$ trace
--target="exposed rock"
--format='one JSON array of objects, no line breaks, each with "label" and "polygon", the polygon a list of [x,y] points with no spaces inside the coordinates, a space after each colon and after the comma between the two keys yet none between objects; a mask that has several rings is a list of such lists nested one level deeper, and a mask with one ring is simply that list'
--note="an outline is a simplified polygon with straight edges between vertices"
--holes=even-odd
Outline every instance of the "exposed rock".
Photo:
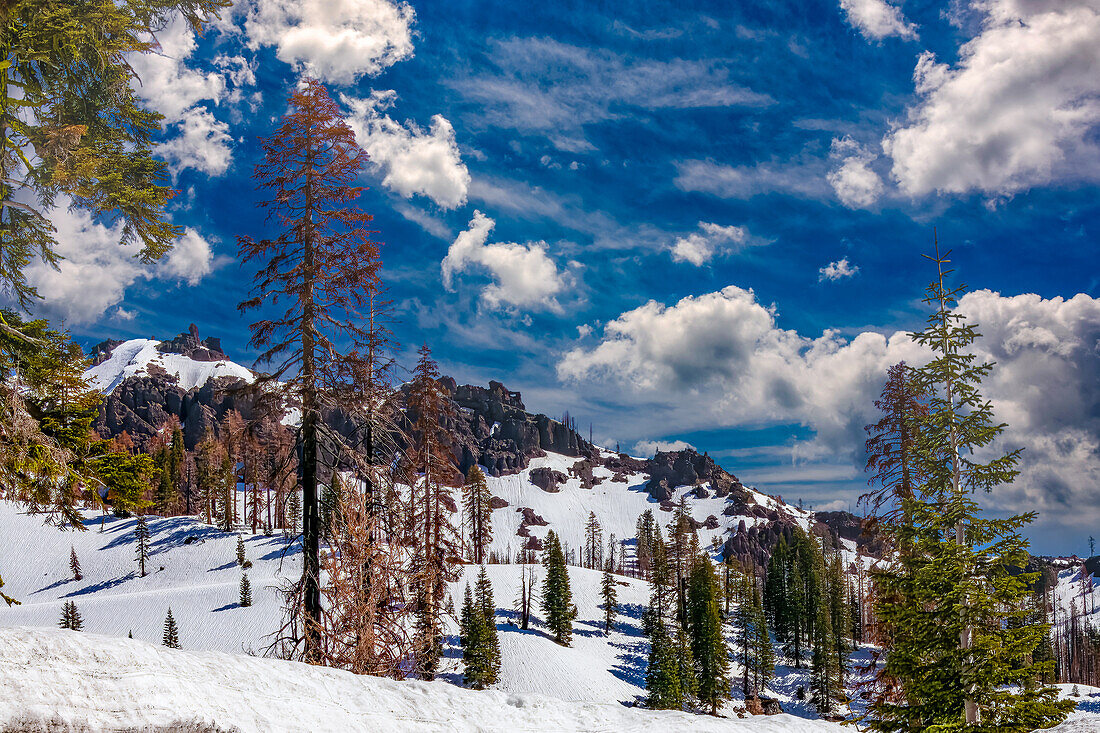
[{"label": "exposed rock", "polygon": [[193,360],[207,362],[225,360],[229,359],[222,350],[219,338],[208,337],[204,340],[199,340],[199,333],[196,325],[192,323],[187,333],[180,334],[170,341],[162,342],[156,348],[163,353],[176,353],[184,355]]},{"label": "exposed rock", "polygon": [[523,549],[530,551],[543,551],[543,541],[537,537],[532,536],[527,539]]},{"label": "exposed rock", "polygon": [[505,508],[505,507],[509,506],[509,502],[499,497],[491,496],[490,503],[490,508],[493,509]]},{"label": "exposed rock", "polygon": [[709,530],[714,530],[719,528],[719,521],[715,515],[709,515],[704,522],[702,526]]},{"label": "exposed rock", "polygon": [[558,485],[568,480],[566,476],[560,472],[548,467],[541,467],[530,470],[530,482],[548,493],[554,493],[558,491]]},{"label": "exposed rock", "polygon": [[115,347],[121,345],[123,341],[109,339],[93,346],[89,358],[93,367],[98,365],[109,359]]},{"label": "exposed rock", "polygon": [[646,488],[652,498],[661,501],[671,498],[673,490],[680,486],[696,486],[704,482],[709,482],[716,495],[720,497],[728,496],[736,490],[742,493],[734,498],[742,503],[747,503],[751,500],[736,477],[730,474],[716,464],[712,458],[705,453],[701,455],[691,448],[677,451],[665,452],[658,451],[654,457],[648,461],[647,472],[651,475]]},{"label": "exposed rock", "polygon": [[591,489],[603,481],[603,477],[595,477],[593,474],[593,468],[598,464],[592,457],[587,457],[576,463],[568,470],[571,477],[579,478],[583,489]]},{"label": "exposed rock", "polygon": [[881,535],[865,523],[863,519],[846,511],[831,511],[829,512],[816,512],[814,518],[819,524],[828,528],[831,534],[854,542],[869,554],[880,555],[885,547],[885,542]]},{"label": "exposed rock", "polygon": [[548,522],[539,515],[535,513],[533,509],[526,507],[521,507],[516,510],[521,512],[523,517],[522,522],[523,525],[538,526],[547,526]]}]

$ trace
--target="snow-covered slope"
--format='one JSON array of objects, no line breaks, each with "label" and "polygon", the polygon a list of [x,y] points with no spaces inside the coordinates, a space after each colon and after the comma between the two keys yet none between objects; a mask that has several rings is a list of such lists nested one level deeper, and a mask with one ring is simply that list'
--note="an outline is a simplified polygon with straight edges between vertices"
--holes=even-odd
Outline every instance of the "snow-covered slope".
[{"label": "snow-covered slope", "polygon": [[97,731],[111,729],[293,732],[414,731],[659,731],[763,733],[839,733],[841,726],[787,716],[729,719],[636,709],[612,703],[568,702],[533,694],[465,690],[443,682],[397,682],[295,663],[210,652],[175,651],[141,642],[67,631],[18,628],[0,630],[0,729]]},{"label": "snow-covered slope", "polygon": [[149,376],[164,372],[175,377],[184,390],[200,387],[212,378],[224,376],[237,377],[251,382],[254,377],[249,369],[229,360],[209,361],[197,361],[178,353],[163,353],[157,349],[158,341],[146,339],[132,339],[114,347],[109,358],[85,372],[85,377],[93,387],[105,393],[111,392],[127,378],[135,376]]}]

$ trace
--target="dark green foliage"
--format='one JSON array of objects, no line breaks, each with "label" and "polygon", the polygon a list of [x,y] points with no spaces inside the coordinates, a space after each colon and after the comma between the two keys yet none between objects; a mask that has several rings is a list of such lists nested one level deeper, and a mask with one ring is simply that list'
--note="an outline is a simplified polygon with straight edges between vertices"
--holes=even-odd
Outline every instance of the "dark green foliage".
[{"label": "dark green foliage", "polygon": [[669,635],[667,627],[662,621],[649,632],[650,646],[646,676],[647,706],[652,709],[667,709],[678,710],[683,707],[684,695],[681,683],[680,665],[674,644]]},{"label": "dark green foliage", "polygon": [[460,619],[460,641],[463,652],[464,682],[475,689],[481,689],[496,682],[499,678],[501,654],[495,620],[495,603],[493,599],[492,587],[483,565],[480,569],[473,596],[467,584]]},{"label": "dark green foliage", "polygon": [[147,522],[144,515],[138,514],[135,524],[135,536],[136,546],[135,550],[139,566],[140,574],[143,578],[146,574],[146,566],[149,554],[149,546],[150,534]]},{"label": "dark green foliage", "polygon": [[179,650],[180,646],[178,635],[178,629],[172,614],[171,608],[169,606],[164,624],[164,629],[162,637],[162,644],[167,647]]},{"label": "dark green foliage", "polygon": [[71,547],[70,560],[70,569],[74,580],[79,581],[83,579],[83,576],[79,560],[75,551],[75,547]]},{"label": "dark green foliage", "polygon": [[575,616],[565,558],[559,538],[554,531],[550,530],[547,535],[543,557],[543,563],[546,573],[544,580],[541,601],[545,624],[552,634],[555,641],[565,646],[569,646],[571,638],[573,620]]},{"label": "dark green foliage", "polygon": [[696,695],[702,704],[710,708],[711,714],[716,715],[719,704],[730,696],[728,649],[724,638],[719,603],[719,589],[713,566],[707,557],[701,557],[694,564],[689,576],[686,618],[696,681]]},{"label": "dark green foliage", "polygon": [[243,535],[238,534],[236,546],[236,562],[239,567],[244,567],[246,560],[246,550]]},{"label": "dark green foliage", "polygon": [[83,620],[74,601],[68,601],[63,604],[62,614],[59,623],[59,627],[63,629],[68,629],[76,631],[81,631],[83,627]]},{"label": "dark green foliage", "polygon": [[906,548],[896,565],[879,569],[874,576],[880,592],[876,612],[893,637],[880,675],[901,686],[901,700],[881,695],[872,700],[867,722],[877,731],[937,730],[1024,731],[1047,727],[1063,720],[1073,704],[1057,702],[1054,690],[1037,683],[1050,672],[1051,662],[1038,662],[1033,654],[1046,638],[1047,626],[1031,622],[1027,584],[1035,580],[1034,574],[1013,571],[1025,568],[1027,543],[1018,532],[1036,517],[1032,513],[1001,519],[985,519],[970,493],[991,490],[1016,478],[1019,450],[998,454],[990,445],[1006,426],[995,421],[991,405],[979,392],[980,383],[991,373],[992,364],[978,363],[969,349],[979,333],[954,308],[962,288],[949,289],[944,283],[946,258],[936,255],[939,278],[929,286],[925,301],[934,308],[926,329],[911,336],[932,351],[933,359],[916,374],[927,395],[927,412],[914,418],[918,433],[913,453],[915,474],[924,478],[911,497],[900,498],[900,522],[885,525],[896,546]]},{"label": "dark green foliage", "polygon": [[343,492],[343,485],[338,472],[334,471],[331,481],[322,488],[320,499],[320,529],[322,537],[327,541],[331,543],[338,533],[341,520],[340,513],[341,496]]},{"label": "dark green foliage", "polygon": [[813,630],[810,693],[812,703],[822,717],[834,714],[845,699],[840,661],[836,653],[836,639],[829,606],[823,603],[818,606]]},{"label": "dark green foliage", "polygon": [[239,592],[239,607],[250,607],[252,604],[252,596],[250,580],[246,572],[241,577]]},{"label": "dark green foliage", "polygon": [[615,577],[612,572],[612,558],[609,557],[604,564],[604,569],[601,581],[601,595],[603,599],[605,635],[610,633],[616,615],[618,611],[617,593]]},{"label": "dark green foliage", "polygon": [[144,454],[132,455],[121,452],[109,452],[106,441],[102,441],[93,446],[93,453],[97,455],[91,462],[97,475],[108,488],[107,499],[116,515],[122,517],[140,512],[151,505],[144,497],[148,486],[148,478],[155,471],[155,463],[151,456]]}]

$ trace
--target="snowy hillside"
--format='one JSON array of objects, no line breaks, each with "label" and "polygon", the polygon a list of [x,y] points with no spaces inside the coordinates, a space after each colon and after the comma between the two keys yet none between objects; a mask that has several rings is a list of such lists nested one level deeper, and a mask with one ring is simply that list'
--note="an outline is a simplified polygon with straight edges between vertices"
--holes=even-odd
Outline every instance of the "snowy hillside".
[{"label": "snowy hillside", "polygon": [[787,716],[729,719],[632,708],[613,703],[569,703],[535,694],[516,694],[494,690],[475,692],[441,682],[398,682],[288,662],[208,652],[175,651],[145,643],[76,632],[19,628],[0,631],[0,729],[97,731],[106,729],[197,730],[286,732],[425,731],[660,731],[762,733],[836,733],[843,729],[839,725]]},{"label": "snowy hillside", "polygon": [[180,387],[186,390],[202,386],[211,378],[229,376],[252,381],[254,374],[248,369],[230,360],[200,361],[178,353],[164,353],[157,348],[162,342],[146,339],[133,339],[114,346],[109,358],[88,370],[84,375],[92,386],[107,394],[128,378],[138,376],[153,376],[166,373],[175,377]]}]

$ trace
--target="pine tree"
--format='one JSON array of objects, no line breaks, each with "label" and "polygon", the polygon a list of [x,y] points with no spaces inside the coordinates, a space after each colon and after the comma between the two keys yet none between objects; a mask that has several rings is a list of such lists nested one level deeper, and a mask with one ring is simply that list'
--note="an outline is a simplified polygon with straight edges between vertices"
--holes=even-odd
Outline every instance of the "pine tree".
[{"label": "pine tree", "polygon": [[83,620],[74,601],[68,601],[63,604],[62,615],[58,626],[63,629],[68,629],[76,631],[81,631],[83,627]]},{"label": "pine tree", "polygon": [[321,615],[320,566],[319,487],[321,414],[325,407],[337,407],[349,383],[366,368],[362,355],[376,345],[360,310],[371,305],[381,286],[379,249],[366,228],[372,217],[354,205],[363,189],[355,185],[367,158],[335,102],[320,81],[308,78],[290,95],[289,108],[277,130],[260,142],[265,155],[253,176],[270,197],[260,203],[280,229],[272,239],[237,238],[241,262],[258,264],[252,298],[239,304],[242,311],[265,307],[264,318],[250,325],[252,336],[250,345],[260,351],[259,362],[272,365],[272,371],[259,380],[274,396],[295,400],[301,411],[299,466],[303,516],[303,571],[298,592],[291,595],[285,641],[307,662],[319,658]]},{"label": "pine tree", "polygon": [[825,603],[817,606],[812,642],[811,681],[810,687],[811,701],[821,716],[826,717],[837,712],[839,703],[843,701],[843,681],[835,650],[836,643],[829,606]]},{"label": "pine tree", "polygon": [[729,697],[728,652],[723,634],[718,585],[713,566],[708,558],[702,557],[694,564],[689,577],[689,588],[687,604],[687,628],[690,635],[691,654],[694,661],[697,695],[700,702],[709,707],[712,715],[716,715],[719,704]]},{"label": "pine tree", "polygon": [[237,536],[236,551],[236,562],[239,567],[244,567],[246,560],[246,550],[243,535],[239,534]]},{"label": "pine tree", "polygon": [[320,529],[323,538],[331,542],[336,537],[340,520],[340,505],[343,492],[343,485],[338,471],[333,471],[331,481],[324,486],[320,499]]},{"label": "pine tree", "polygon": [[250,580],[247,573],[243,573],[241,577],[239,592],[239,607],[248,607],[252,606],[252,596]]},{"label": "pine tree", "polygon": [[604,614],[605,635],[609,635],[612,629],[613,623],[618,611],[617,593],[615,577],[612,572],[612,559],[609,557],[605,563],[601,583],[601,595],[603,600]]},{"label": "pine tree", "polygon": [[496,626],[496,607],[493,595],[493,589],[484,565],[479,570],[474,593],[474,600],[484,626],[484,646],[486,651],[485,655],[488,662],[484,681],[486,685],[495,683],[499,678],[501,659],[501,653],[498,634]]},{"label": "pine tree", "polygon": [[694,681],[693,672],[689,666],[686,680],[682,674],[683,660],[675,634],[682,631],[673,619],[676,607],[672,576],[668,561],[664,540],[659,526],[644,524],[639,534],[645,538],[650,555],[649,572],[651,587],[650,601],[642,616],[642,628],[650,642],[646,676],[647,704],[652,709],[682,709],[685,699],[685,682],[688,686]]},{"label": "pine tree", "polygon": [[584,567],[592,569],[602,566],[602,551],[603,547],[602,530],[599,522],[594,513],[590,511],[585,527],[585,540],[582,563]]},{"label": "pine tree", "polygon": [[467,471],[463,494],[464,510],[470,538],[473,562],[481,565],[487,561],[488,548],[492,540],[492,519],[491,494],[484,474],[478,466],[474,465]]},{"label": "pine tree", "polygon": [[543,556],[543,564],[546,571],[542,593],[542,608],[545,618],[545,624],[552,634],[554,640],[564,646],[569,646],[570,642],[574,617],[569,579],[564,555],[560,541],[556,533],[552,529],[547,534]]},{"label": "pine tree", "polygon": [[750,690],[750,678],[758,665],[756,654],[756,633],[754,625],[756,620],[752,601],[753,595],[752,587],[753,583],[751,576],[747,573],[742,573],[736,583],[736,590],[734,595],[737,603],[733,618],[735,624],[738,628],[738,642],[740,649],[739,660],[742,667],[742,692],[745,697],[749,696]]},{"label": "pine tree", "polygon": [[1018,531],[1035,518],[1034,512],[1005,519],[984,519],[970,492],[991,490],[1016,478],[1019,450],[997,455],[990,445],[1006,426],[995,422],[991,405],[979,392],[980,383],[991,373],[992,365],[978,363],[969,349],[979,333],[954,307],[964,288],[946,286],[948,257],[936,251],[938,278],[929,287],[925,301],[935,309],[925,330],[911,337],[932,351],[933,359],[916,373],[928,396],[926,414],[919,417],[914,462],[923,481],[900,505],[903,522],[885,527],[902,551],[895,565],[875,572],[880,591],[876,611],[893,636],[880,676],[900,684],[901,700],[880,694],[870,705],[869,723],[879,731],[915,730],[935,725],[937,730],[1032,730],[1062,721],[1071,705],[1057,702],[1055,692],[1034,683],[1050,666],[1025,659],[1042,642],[1047,627],[1026,622],[1027,585],[1035,574],[1010,572],[1026,567],[1026,543]]},{"label": "pine tree", "polygon": [[775,657],[771,639],[768,628],[760,591],[753,581],[753,617],[754,633],[751,641],[754,664],[753,672],[755,685],[758,692],[763,691],[768,680],[773,676],[775,665]]},{"label": "pine tree", "polygon": [[650,643],[645,688],[648,693],[646,703],[649,708],[678,710],[682,708],[684,703],[684,694],[681,684],[680,665],[673,642],[663,621],[660,621],[649,633]]},{"label": "pine tree", "polygon": [[81,567],[74,547],[71,547],[70,560],[70,568],[72,575],[74,581],[81,581],[83,578]]},{"label": "pine tree", "polygon": [[138,514],[135,525],[136,553],[141,577],[146,577],[146,564],[148,560],[150,534],[147,522],[144,515]]},{"label": "pine tree", "polygon": [[180,649],[177,626],[172,614],[171,608],[169,606],[164,624],[164,629],[162,639],[162,644],[167,647],[175,649]]}]

